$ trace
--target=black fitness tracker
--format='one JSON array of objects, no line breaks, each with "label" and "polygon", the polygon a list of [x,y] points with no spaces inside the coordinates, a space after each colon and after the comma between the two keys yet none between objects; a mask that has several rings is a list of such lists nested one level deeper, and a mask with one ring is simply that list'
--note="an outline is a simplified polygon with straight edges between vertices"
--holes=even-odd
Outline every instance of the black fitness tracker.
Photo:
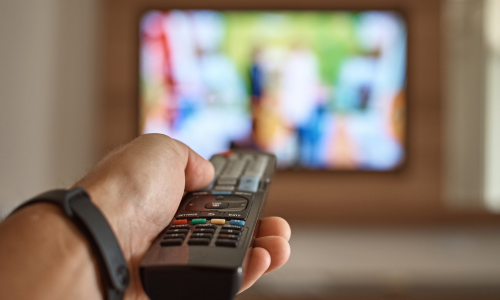
[{"label": "black fitness tracker", "polygon": [[121,300],[129,283],[129,271],[121,250],[114,234],[109,224],[99,209],[90,201],[90,197],[86,191],[82,188],[75,188],[71,190],[54,190],[46,192],[24,203],[14,210],[16,211],[28,205],[40,202],[48,202],[56,204],[61,207],[67,217],[72,220],[86,237],[91,245],[93,253],[97,258],[105,284],[104,288],[106,293],[105,297],[109,300]]}]

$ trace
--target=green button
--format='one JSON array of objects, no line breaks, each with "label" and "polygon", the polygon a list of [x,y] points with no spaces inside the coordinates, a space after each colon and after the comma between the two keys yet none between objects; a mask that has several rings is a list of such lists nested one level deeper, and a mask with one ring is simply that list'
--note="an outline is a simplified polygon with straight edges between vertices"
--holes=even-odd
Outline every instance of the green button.
[{"label": "green button", "polygon": [[206,219],[192,219],[192,224],[204,224],[206,223]]}]

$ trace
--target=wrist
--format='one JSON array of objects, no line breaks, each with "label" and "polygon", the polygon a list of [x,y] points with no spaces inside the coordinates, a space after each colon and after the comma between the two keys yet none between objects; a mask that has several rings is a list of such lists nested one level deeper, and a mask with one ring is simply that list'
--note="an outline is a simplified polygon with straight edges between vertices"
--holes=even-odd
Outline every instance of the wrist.
[{"label": "wrist", "polygon": [[105,179],[107,180],[99,180],[92,182],[88,182],[84,184],[77,184],[74,186],[79,186],[84,188],[90,196],[92,202],[97,206],[108,222],[116,237],[126,261],[130,261],[132,254],[137,253],[136,248],[141,245],[148,242],[142,235],[137,232],[139,227],[138,222],[134,217],[136,214],[136,207],[134,207],[134,201],[130,201],[132,193],[124,191],[123,187],[118,180]]}]

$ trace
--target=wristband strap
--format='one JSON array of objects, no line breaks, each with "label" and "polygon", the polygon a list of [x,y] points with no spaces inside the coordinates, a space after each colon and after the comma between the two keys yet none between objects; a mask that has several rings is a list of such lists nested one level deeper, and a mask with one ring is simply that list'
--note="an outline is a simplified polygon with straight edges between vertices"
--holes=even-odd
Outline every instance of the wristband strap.
[{"label": "wristband strap", "polygon": [[56,204],[61,207],[68,218],[73,221],[76,225],[87,238],[92,248],[94,254],[98,260],[105,286],[106,299],[111,300],[119,300],[123,299],[123,295],[129,283],[129,271],[121,250],[114,234],[110,226],[98,208],[90,201],[90,197],[86,191],[82,188],[75,188],[71,190],[54,190],[46,192],[26,202],[14,210],[14,212],[28,205],[40,202],[48,202]]}]

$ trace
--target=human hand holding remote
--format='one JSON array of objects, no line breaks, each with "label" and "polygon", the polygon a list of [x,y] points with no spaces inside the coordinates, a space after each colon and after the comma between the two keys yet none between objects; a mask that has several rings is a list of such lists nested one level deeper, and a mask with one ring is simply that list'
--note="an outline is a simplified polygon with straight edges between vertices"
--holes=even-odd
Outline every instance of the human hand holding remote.
[{"label": "human hand holding remote", "polygon": [[[169,223],[177,209],[184,192],[201,189],[209,184],[213,177],[213,168],[211,163],[201,157],[184,144],[160,134],[150,134],[141,136],[132,142],[112,152],[97,165],[94,170],[75,185],[86,188],[96,205],[101,209],[115,232],[131,271],[131,282],[126,294],[130,299],[147,298],[142,288],[138,271],[138,267],[141,259],[155,238]],[[241,290],[247,289],[263,274],[281,267],[288,259],[290,252],[288,241],[290,237],[290,227],[282,218],[270,217],[262,220],[244,279]]]},{"label": "human hand holding remote", "polygon": [[[110,153],[88,174],[74,185],[85,188],[114,231],[130,270],[130,284],[125,294],[125,299],[147,299],[139,277],[139,263],[155,238],[170,222],[185,191],[196,190],[208,185],[213,177],[213,166],[185,145],[164,135],[150,134],[142,136]],[[98,263],[93,255],[88,242],[76,226],[54,204],[40,203],[23,208],[5,220],[0,227],[0,299],[103,299],[102,284]],[[290,252],[288,241],[290,237],[290,228],[286,221],[276,216],[262,219],[240,291],[247,289],[262,275],[280,267],[288,260]]]}]

